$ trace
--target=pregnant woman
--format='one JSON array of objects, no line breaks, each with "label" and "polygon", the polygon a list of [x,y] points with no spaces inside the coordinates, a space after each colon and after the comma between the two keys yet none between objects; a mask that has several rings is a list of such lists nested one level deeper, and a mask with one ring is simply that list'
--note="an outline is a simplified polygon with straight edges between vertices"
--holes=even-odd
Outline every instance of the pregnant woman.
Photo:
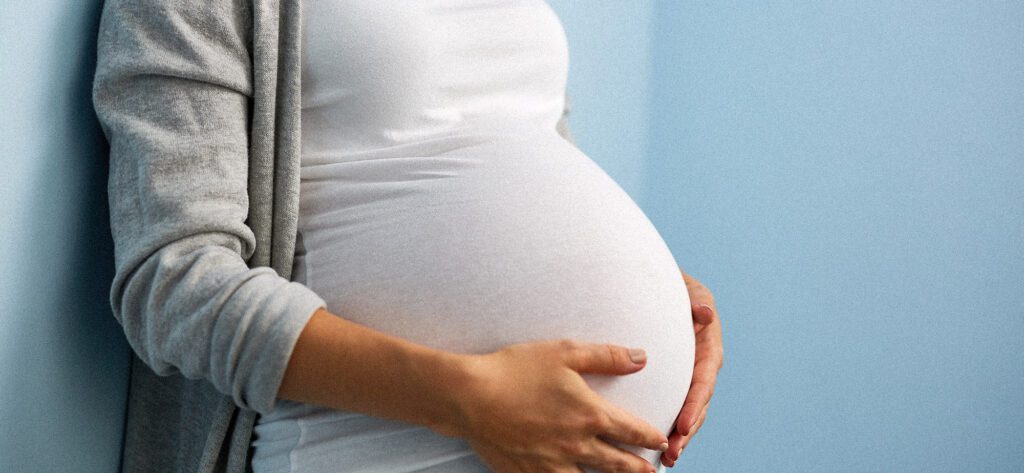
[{"label": "pregnant woman", "polygon": [[[642,211],[612,179],[570,142],[565,122],[568,50],[560,21],[545,2],[307,0],[295,3],[109,1],[104,10],[94,102],[111,145],[110,200],[117,264],[111,302],[135,352],[124,471],[181,470],[279,472],[419,472],[654,471],[654,465],[671,465],[704,417],[721,356],[713,311],[691,314],[691,293],[712,299],[696,280],[681,278],[672,254]],[[185,380],[207,379],[223,398],[219,404],[209,388]],[[708,360],[695,365],[695,350]]]}]

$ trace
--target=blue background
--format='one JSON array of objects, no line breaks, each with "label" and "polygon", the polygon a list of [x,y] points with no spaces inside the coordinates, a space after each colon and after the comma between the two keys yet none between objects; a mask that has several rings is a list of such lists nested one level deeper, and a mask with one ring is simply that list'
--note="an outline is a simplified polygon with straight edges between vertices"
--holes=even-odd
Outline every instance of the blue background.
[{"label": "blue background", "polygon": [[[799,0],[784,2],[551,2],[565,25],[570,45],[571,126],[580,146],[637,200],[665,238],[680,265],[712,289],[723,323],[726,357],[706,423],[682,458],[678,471],[1020,471],[1024,464],[1024,145],[1024,5],[1013,2],[834,2]],[[3,161],[0,185],[0,471],[116,471],[121,437],[128,351],[106,299],[112,266],[106,207],[104,145],[89,103],[98,1],[8,1],[0,15],[0,144]]]},{"label": "blue background", "polygon": [[129,352],[106,297],[114,267],[107,206],[105,143],[91,107],[90,88],[95,62],[95,37],[99,16],[99,1],[24,0],[4,3],[0,10],[0,188],[0,434],[0,472],[117,472],[121,441]]}]

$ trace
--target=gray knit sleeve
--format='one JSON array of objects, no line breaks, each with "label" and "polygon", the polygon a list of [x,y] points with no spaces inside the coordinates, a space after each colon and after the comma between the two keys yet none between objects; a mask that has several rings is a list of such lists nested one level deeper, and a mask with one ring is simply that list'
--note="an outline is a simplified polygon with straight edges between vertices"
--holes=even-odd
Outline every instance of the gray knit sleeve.
[{"label": "gray knit sleeve", "polygon": [[172,1],[108,0],[105,4],[98,37],[98,62],[93,87],[93,104],[111,147],[108,186],[116,270],[110,293],[112,309],[134,351],[159,375],[181,374],[190,379],[207,378],[217,390],[232,397],[237,405],[266,414],[272,408],[294,345],[305,324],[324,301],[306,286],[287,280],[268,267],[249,267],[247,263],[254,251],[255,237],[247,225],[248,117],[253,86],[249,31],[252,21],[245,1],[180,0]]}]

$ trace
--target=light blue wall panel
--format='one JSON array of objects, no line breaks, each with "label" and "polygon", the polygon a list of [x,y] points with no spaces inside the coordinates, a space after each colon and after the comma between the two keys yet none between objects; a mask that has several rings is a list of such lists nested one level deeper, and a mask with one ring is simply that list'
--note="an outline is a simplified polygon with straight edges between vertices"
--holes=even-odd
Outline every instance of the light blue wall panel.
[{"label": "light blue wall panel", "polygon": [[726,361],[706,425],[685,455],[680,471],[859,472],[863,471],[1008,472],[1024,469],[1024,188],[1024,8],[1020,2],[886,1],[800,1],[780,2],[660,2],[657,6],[652,60],[650,148],[645,207],[684,268],[706,282],[716,296],[725,329]]},{"label": "light blue wall panel", "polygon": [[7,1],[0,13],[0,152],[0,219],[3,235],[0,239],[0,472],[107,472],[118,471],[127,377],[128,349],[109,307],[107,293],[112,272],[112,254],[106,200],[106,168],[104,142],[91,107],[89,92],[95,60],[95,37],[100,1]]},{"label": "light blue wall panel", "polygon": [[570,122],[578,147],[600,166],[635,200],[642,201],[647,147],[650,48],[655,4],[646,0],[586,2],[562,0],[547,1],[558,14],[564,26],[570,50],[568,87],[573,106]]}]

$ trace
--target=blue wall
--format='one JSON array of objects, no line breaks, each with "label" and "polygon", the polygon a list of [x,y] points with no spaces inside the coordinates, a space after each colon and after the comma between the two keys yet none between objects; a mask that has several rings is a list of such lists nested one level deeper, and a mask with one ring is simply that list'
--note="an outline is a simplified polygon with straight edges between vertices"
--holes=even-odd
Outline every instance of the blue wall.
[{"label": "blue wall", "polygon": [[548,4],[557,12],[564,26],[569,46],[569,70],[568,87],[572,103],[570,127],[579,148],[598,164],[636,201],[643,199],[646,164],[647,129],[650,118],[648,102],[649,98],[654,2],[584,2],[564,0],[548,0]]},{"label": "blue wall", "polygon": [[120,449],[129,350],[106,300],[112,271],[112,251],[107,210],[104,143],[88,97],[95,57],[94,47],[99,2],[47,1],[5,2],[0,19],[0,153],[4,167],[0,173],[0,220],[3,230],[0,245],[0,472],[117,472]]},{"label": "blue wall", "polygon": [[714,293],[723,322],[727,357],[705,426],[684,455],[681,471],[858,472],[862,471],[1005,472],[1024,470],[1024,122],[1024,5],[1019,2],[887,1],[797,1],[781,2],[658,2],[652,56],[648,163],[644,207],[684,268],[705,282]]}]

